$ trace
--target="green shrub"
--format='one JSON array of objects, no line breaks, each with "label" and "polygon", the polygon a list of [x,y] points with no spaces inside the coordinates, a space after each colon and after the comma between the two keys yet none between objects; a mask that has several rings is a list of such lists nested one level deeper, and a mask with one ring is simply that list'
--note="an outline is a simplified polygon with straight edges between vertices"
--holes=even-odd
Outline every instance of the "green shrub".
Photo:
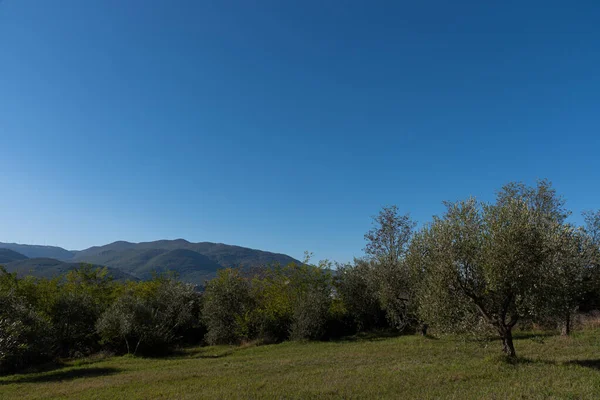
[{"label": "green shrub", "polygon": [[59,295],[58,299],[52,305],[50,311],[51,320],[58,347],[59,355],[66,357],[71,357],[83,355],[88,355],[99,348],[99,337],[96,331],[95,326],[97,320],[101,314],[98,306],[90,294],[83,292],[62,291]]},{"label": "green shrub", "polygon": [[293,315],[290,330],[290,338],[296,340],[315,340],[322,339],[325,333],[331,302],[331,293],[324,288],[316,287],[310,287],[305,290],[297,294],[293,308]]},{"label": "green shrub", "polygon": [[241,274],[239,270],[229,268],[221,270],[217,273],[217,277],[208,282],[204,293],[203,308],[202,312],[207,331],[206,339],[209,344],[229,344],[238,343],[250,337],[250,318],[253,308],[253,301],[250,291],[250,284]]},{"label": "green shrub", "polygon": [[55,350],[50,323],[45,319],[13,291],[0,293],[0,373],[10,373],[52,359]]},{"label": "green shrub", "polygon": [[185,334],[194,329],[199,329],[199,297],[191,285],[178,282],[172,280],[159,278],[145,286],[151,290],[125,291],[115,302],[98,320],[96,327],[104,345],[118,351],[126,350],[130,354],[159,354],[167,352],[183,341]]},{"label": "green shrub", "polygon": [[386,313],[382,307],[378,296],[379,290],[379,283],[375,273],[375,266],[370,262],[363,260],[355,260],[355,264],[338,266],[336,278],[336,289],[339,298],[342,302],[346,312],[350,323],[353,324],[356,331],[366,331],[387,326]]}]

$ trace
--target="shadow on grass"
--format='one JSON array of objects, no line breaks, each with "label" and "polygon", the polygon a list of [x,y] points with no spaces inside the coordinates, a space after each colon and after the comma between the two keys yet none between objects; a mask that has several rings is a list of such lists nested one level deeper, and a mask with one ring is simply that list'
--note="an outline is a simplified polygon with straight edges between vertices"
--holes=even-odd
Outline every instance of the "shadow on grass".
[{"label": "shadow on grass", "polygon": [[179,349],[172,352],[167,356],[159,357],[149,357],[147,358],[168,359],[185,359],[190,358],[213,359],[223,358],[232,355],[234,352],[243,350],[246,347],[241,346],[237,347],[232,347],[228,349],[222,349],[218,350],[213,348],[207,347],[191,348],[183,349]]},{"label": "shadow on grass", "polygon": [[[556,336],[556,333],[550,332],[513,332],[513,339],[517,340],[520,339],[532,339],[545,338],[549,337]],[[496,340],[500,340],[499,336]]]},{"label": "shadow on grass", "polygon": [[209,354],[201,353],[195,356],[193,357],[195,358],[208,359],[217,359],[226,357],[232,355],[234,352],[234,350],[229,350],[231,351],[228,351],[216,354]]},{"label": "shadow on grass", "polygon": [[497,355],[486,357],[487,361],[497,364],[506,365],[516,366],[521,365],[526,365],[540,363],[545,363],[543,364],[551,363],[544,360],[536,360],[525,357],[519,356],[512,357],[502,354],[497,354]]},{"label": "shadow on grass", "polygon": [[585,360],[574,360],[567,363],[568,364],[573,365],[577,365],[588,368],[598,370],[600,370],[600,359],[589,359]]},{"label": "shadow on grass", "polygon": [[59,370],[38,375],[17,375],[7,380],[0,380],[0,385],[24,383],[39,383],[58,382],[72,380],[80,378],[86,378],[111,375],[119,372],[122,370],[115,368],[103,367],[101,368],[87,368],[79,369]]},{"label": "shadow on grass", "polygon": [[570,360],[572,361],[560,361],[541,359],[533,359],[526,357],[519,356],[515,357],[508,357],[504,355],[493,356],[487,359],[489,360],[498,363],[516,366],[521,365],[529,365],[540,364],[556,366],[570,366],[574,365],[592,369],[600,371],[600,359]]},{"label": "shadow on grass", "polygon": [[376,341],[380,341],[392,338],[403,336],[409,336],[407,335],[392,331],[374,331],[372,332],[363,332],[350,336],[340,337],[342,338],[331,339],[331,342],[352,342],[369,341],[371,342]]}]

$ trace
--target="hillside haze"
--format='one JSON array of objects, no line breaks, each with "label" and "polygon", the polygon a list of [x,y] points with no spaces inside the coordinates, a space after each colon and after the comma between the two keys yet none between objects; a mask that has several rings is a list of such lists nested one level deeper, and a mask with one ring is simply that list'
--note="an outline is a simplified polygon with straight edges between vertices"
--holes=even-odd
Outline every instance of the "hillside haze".
[{"label": "hillside haze", "polygon": [[[80,251],[69,251],[59,247],[0,243],[0,248],[17,251],[25,258],[29,258],[33,260],[25,260],[13,254],[6,257],[9,269],[23,274],[31,270],[31,274],[39,276],[50,276],[63,270],[67,270],[81,263],[88,263],[109,267],[142,280],[151,279],[154,273],[175,272],[181,280],[201,285],[207,279],[214,277],[218,269],[229,267],[258,267],[279,264],[284,265],[298,261],[287,255],[225,244],[208,242],[192,243],[182,239],[175,240],[161,240],[150,242],[135,243],[120,241],[101,246],[96,246]],[[62,262],[53,264],[49,259]],[[20,260],[22,263],[10,263]]]},{"label": "hillside haze", "polygon": [[15,261],[28,259],[26,258],[29,258],[22,254],[9,249],[4,248],[0,248],[0,264],[3,264]]},{"label": "hillside haze", "polygon": [[51,258],[63,261],[71,260],[75,253],[60,247],[53,246],[31,245],[26,244],[6,243],[0,242],[0,248],[12,250],[25,256],[28,258]]}]

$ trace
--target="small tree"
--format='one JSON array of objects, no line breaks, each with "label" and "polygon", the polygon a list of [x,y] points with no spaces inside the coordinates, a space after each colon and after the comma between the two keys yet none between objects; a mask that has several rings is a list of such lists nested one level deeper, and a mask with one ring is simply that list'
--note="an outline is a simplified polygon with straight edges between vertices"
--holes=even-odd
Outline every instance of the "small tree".
[{"label": "small tree", "polygon": [[336,281],[336,289],[350,318],[358,331],[364,331],[378,327],[385,323],[386,315],[380,304],[378,293],[379,287],[379,282],[375,277],[374,270],[376,266],[372,261],[361,259],[355,259],[353,264],[341,265],[337,267]]},{"label": "small tree", "polygon": [[548,236],[548,246],[547,251],[549,255],[547,263],[547,270],[543,284],[548,295],[541,299],[540,310],[546,310],[551,320],[558,321],[561,326],[561,334],[566,336],[570,334],[573,316],[581,302],[589,286],[589,271],[586,267],[586,248],[584,232],[569,225],[565,224],[550,230],[553,234]]},{"label": "small tree", "polygon": [[584,221],[584,226],[583,231],[585,239],[586,260],[585,267],[586,273],[587,289],[583,303],[583,305],[587,310],[596,309],[600,306],[600,210],[595,211],[587,211],[583,213]]},{"label": "small tree", "polygon": [[584,221],[584,233],[586,236],[587,264],[590,269],[600,269],[600,210],[596,211],[587,211],[583,213]]},{"label": "small tree", "polygon": [[408,248],[415,225],[408,214],[400,215],[396,206],[389,206],[382,209],[378,215],[373,218],[373,228],[365,234],[367,245],[364,250],[369,260],[373,263],[374,267],[372,272],[377,283],[377,293],[381,306],[386,312],[387,319],[391,325],[401,331],[405,329],[411,321],[410,308],[410,276],[408,267],[405,261]]},{"label": "small tree", "polygon": [[291,339],[306,340],[321,339],[324,335],[332,300],[333,281],[330,270],[331,264],[326,260],[322,261],[317,265],[310,265],[307,258],[306,262],[302,265],[291,264],[286,272],[288,279],[288,288],[292,302],[292,318],[290,330]]},{"label": "small tree", "polygon": [[251,283],[251,295],[253,300],[254,306],[250,316],[252,328],[256,337],[266,343],[279,342],[289,339],[294,310],[294,291],[291,284],[290,273],[297,266],[294,264],[285,266],[275,265],[269,268],[264,268],[255,275]]},{"label": "small tree", "polygon": [[228,344],[237,343],[249,337],[249,327],[248,320],[253,307],[253,300],[251,296],[249,281],[242,276],[239,270],[228,268],[217,271],[217,277],[207,282],[204,294],[202,315],[207,329],[206,340],[211,344]]}]

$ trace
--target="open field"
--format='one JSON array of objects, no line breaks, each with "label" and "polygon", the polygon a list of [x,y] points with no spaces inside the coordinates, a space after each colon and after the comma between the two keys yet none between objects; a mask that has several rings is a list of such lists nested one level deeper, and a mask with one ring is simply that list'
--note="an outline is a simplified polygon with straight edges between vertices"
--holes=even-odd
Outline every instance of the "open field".
[{"label": "open field", "polygon": [[290,343],[253,347],[209,347],[188,349],[178,356],[160,359],[119,357],[80,360],[69,362],[62,368],[39,373],[14,375],[0,378],[0,399],[75,398],[79,399],[222,398],[508,398],[549,398],[600,399],[600,329],[576,333],[570,338],[527,333],[520,335],[515,342],[520,361],[514,366],[501,359],[499,342],[469,342],[456,338],[425,338],[418,336],[353,340],[322,343]]}]

